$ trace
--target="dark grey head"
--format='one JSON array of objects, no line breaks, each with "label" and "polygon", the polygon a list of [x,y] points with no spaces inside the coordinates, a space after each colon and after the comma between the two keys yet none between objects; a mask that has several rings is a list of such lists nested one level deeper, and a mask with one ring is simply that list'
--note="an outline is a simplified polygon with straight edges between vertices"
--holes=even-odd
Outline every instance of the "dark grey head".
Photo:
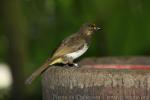
[{"label": "dark grey head", "polygon": [[80,31],[82,34],[91,35],[93,35],[91,34],[97,31],[101,29],[94,24],[90,23],[86,23],[82,25],[80,29]]}]

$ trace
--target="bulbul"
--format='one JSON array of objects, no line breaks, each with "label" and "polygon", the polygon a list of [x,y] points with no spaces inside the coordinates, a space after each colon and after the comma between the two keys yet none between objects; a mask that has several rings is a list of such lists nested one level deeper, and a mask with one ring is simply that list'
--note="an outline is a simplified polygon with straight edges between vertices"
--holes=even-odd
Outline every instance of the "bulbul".
[{"label": "bulbul", "polygon": [[76,59],[86,52],[89,47],[89,45],[91,41],[92,36],[94,32],[100,29],[99,27],[98,27],[94,24],[88,23],[84,23],[86,24],[83,24],[79,30],[79,31],[64,39],[54,53],[51,58],[47,59],[45,63],[38,69],[33,73],[32,74],[26,81],[25,83],[27,84],[31,84],[34,79],[38,76],[42,74],[48,67],[53,65],[56,64],[60,63],[65,64],[69,64],[69,65],[71,64],[75,66],[78,66],[78,64],[74,63],[75,58]]}]

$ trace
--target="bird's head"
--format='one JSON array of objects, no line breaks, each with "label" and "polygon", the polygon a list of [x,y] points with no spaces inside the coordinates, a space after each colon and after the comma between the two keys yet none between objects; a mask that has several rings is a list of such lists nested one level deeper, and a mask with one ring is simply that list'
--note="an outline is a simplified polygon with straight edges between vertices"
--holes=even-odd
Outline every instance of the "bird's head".
[{"label": "bird's head", "polygon": [[95,32],[101,29],[94,24],[90,23],[86,23],[84,24],[83,24],[80,30],[81,33],[87,35],[91,35]]}]

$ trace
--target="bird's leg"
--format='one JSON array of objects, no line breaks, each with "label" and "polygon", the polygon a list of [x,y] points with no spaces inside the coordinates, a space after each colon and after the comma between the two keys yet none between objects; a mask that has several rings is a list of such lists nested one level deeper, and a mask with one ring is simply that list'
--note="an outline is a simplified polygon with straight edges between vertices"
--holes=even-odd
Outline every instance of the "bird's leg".
[{"label": "bird's leg", "polygon": [[78,63],[74,63],[72,58],[69,58],[68,60],[68,64],[75,67],[79,67]]},{"label": "bird's leg", "polygon": [[64,59],[67,63],[69,66],[74,67],[72,66],[76,67],[80,67],[79,66],[78,64],[73,62],[73,58],[71,57],[66,57],[65,55]]},{"label": "bird's leg", "polygon": [[65,56],[64,55],[63,60],[64,64],[68,67],[69,67],[73,65],[73,59],[69,57]]},{"label": "bird's leg", "polygon": [[74,67],[74,63],[72,58],[68,58],[68,65],[72,67],[73,65]]}]

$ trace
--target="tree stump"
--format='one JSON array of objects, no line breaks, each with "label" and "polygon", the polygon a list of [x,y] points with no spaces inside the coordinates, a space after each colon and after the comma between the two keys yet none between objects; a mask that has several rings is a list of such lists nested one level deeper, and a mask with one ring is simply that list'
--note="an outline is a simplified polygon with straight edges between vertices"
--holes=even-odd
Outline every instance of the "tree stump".
[{"label": "tree stump", "polygon": [[[150,100],[150,69],[150,57],[132,57],[126,58],[122,57],[118,58],[112,57],[114,58],[90,58],[82,60],[80,64],[80,68],[69,67],[71,68],[54,66],[49,68],[48,70],[43,73],[42,85],[43,89],[43,100]],[[106,66],[115,66],[117,67],[108,67]],[[119,67],[116,66],[122,66],[123,68]],[[136,69],[132,69],[133,66]],[[97,66],[99,67],[94,67]]]}]

